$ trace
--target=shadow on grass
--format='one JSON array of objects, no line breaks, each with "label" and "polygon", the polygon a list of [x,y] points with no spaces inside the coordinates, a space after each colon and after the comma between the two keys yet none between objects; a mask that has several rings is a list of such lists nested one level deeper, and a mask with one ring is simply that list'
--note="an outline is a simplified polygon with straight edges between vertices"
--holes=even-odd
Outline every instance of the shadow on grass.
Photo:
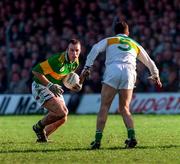
[{"label": "shadow on grass", "polygon": [[44,150],[40,149],[36,150],[38,149],[33,149],[21,150],[23,149],[19,150],[9,150],[3,151],[5,150],[0,150],[0,154],[4,154],[5,152],[5,154],[10,153],[35,153],[42,152],[40,153],[55,152],[70,151],[85,151],[90,149],[86,148],[60,148],[58,149],[46,149]]},{"label": "shadow on grass", "polygon": [[[146,145],[148,146],[138,146],[134,148],[133,147],[134,150],[139,149],[163,149],[176,148],[180,148],[180,145],[163,145],[157,146],[159,145],[154,146],[150,146]],[[127,150],[126,148],[122,147],[110,147],[108,148],[101,148],[104,149],[113,150],[117,150],[121,149],[122,151],[122,149]],[[127,149],[130,150],[133,148],[131,148]]]},{"label": "shadow on grass", "polygon": [[[92,150],[88,147],[74,148],[66,148],[50,149],[23,149],[21,148],[22,149],[6,150],[0,150],[0,154],[17,153],[35,153],[42,152],[40,153],[54,152],[71,151],[93,151],[110,150],[128,150],[122,147],[114,146],[116,147],[104,147],[106,148],[102,147],[101,149],[97,150]],[[132,149],[127,149],[129,150],[146,149],[163,149],[176,148],[180,148],[180,145],[164,145],[158,146],[158,145],[156,146],[137,146],[136,148]],[[14,143],[12,142],[7,143],[7,142],[5,143],[0,143],[2,146],[6,144],[12,144],[12,148]],[[41,143],[44,145],[46,145],[46,143]],[[24,142],[23,144],[25,144]],[[47,145],[48,147],[48,144]]]},{"label": "shadow on grass", "polygon": [[180,145],[164,145],[158,146],[159,145],[155,146],[139,146],[136,148],[141,149],[158,149],[156,148],[162,149],[175,148],[180,148]]}]

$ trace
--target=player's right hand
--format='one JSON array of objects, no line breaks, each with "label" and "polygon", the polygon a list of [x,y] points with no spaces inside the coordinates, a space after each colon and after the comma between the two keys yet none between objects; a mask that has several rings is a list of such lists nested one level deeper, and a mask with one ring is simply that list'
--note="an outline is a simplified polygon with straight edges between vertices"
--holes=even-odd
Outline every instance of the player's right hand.
[{"label": "player's right hand", "polygon": [[61,95],[64,91],[60,85],[56,84],[54,84],[50,82],[47,86],[49,89],[56,97]]},{"label": "player's right hand", "polygon": [[75,84],[75,85],[72,89],[72,91],[77,92],[79,92],[82,88],[82,84]]},{"label": "player's right hand", "polygon": [[85,66],[80,75],[80,79],[79,84],[82,84],[86,78],[90,75],[90,67]]}]

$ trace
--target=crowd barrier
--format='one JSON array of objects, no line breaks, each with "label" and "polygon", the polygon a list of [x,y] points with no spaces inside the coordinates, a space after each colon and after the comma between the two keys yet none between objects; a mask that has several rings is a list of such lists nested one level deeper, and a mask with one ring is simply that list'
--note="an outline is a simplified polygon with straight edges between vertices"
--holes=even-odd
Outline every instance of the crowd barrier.
[{"label": "crowd barrier", "polygon": [[[134,93],[131,104],[131,111],[132,113],[157,114],[180,114],[180,93]],[[31,94],[1,94],[0,97],[0,115],[5,115],[12,114],[16,115],[27,114],[35,114],[46,113],[47,111],[41,108],[36,102],[33,98]],[[101,99],[100,94],[86,94],[82,96],[81,97],[80,102],[76,110],[77,115],[78,114],[86,114],[97,113],[99,109]],[[118,95],[116,95],[111,105],[109,113],[117,113],[118,111]],[[64,94],[64,98],[67,105],[69,101],[71,97],[71,95],[69,94]]]}]

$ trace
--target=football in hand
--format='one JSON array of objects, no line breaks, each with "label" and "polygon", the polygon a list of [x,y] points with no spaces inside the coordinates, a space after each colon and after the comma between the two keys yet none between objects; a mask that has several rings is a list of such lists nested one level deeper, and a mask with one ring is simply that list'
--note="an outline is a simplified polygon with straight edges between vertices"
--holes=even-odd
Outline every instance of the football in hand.
[{"label": "football in hand", "polygon": [[82,84],[79,84],[80,78],[79,80],[79,75],[73,72],[72,72],[66,76],[63,80],[63,83],[65,87],[73,91],[76,91],[77,92],[81,90],[82,88]]}]

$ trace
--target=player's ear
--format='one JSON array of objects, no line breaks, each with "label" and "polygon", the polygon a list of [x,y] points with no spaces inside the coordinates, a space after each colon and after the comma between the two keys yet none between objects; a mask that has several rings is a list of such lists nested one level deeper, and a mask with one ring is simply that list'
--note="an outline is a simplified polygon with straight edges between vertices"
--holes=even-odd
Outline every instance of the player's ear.
[{"label": "player's ear", "polygon": [[127,30],[127,34],[125,35],[129,36],[129,30]]},{"label": "player's ear", "polygon": [[80,43],[79,44],[79,55],[81,53],[82,47]]},{"label": "player's ear", "polygon": [[79,55],[81,52],[81,48],[80,46]]},{"label": "player's ear", "polygon": [[126,30],[126,34],[128,37],[130,32],[129,31],[129,26]]}]

